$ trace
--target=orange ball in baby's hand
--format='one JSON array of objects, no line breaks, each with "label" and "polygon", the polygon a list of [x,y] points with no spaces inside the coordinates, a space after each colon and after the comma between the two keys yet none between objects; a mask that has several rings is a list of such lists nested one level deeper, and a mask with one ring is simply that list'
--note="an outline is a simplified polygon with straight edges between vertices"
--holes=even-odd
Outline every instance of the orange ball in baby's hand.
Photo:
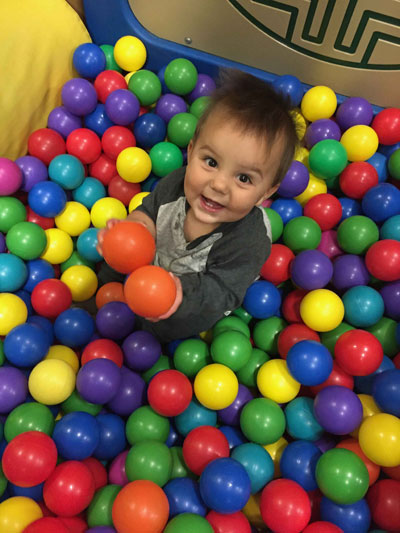
[{"label": "orange ball in baby's hand", "polygon": [[105,233],[102,245],[103,255],[105,260],[111,268],[121,273],[128,274],[145,265],[149,265],[153,261],[156,249],[155,241],[148,229],[138,222],[124,221],[114,225]]},{"label": "orange ball in baby's hand", "polygon": [[176,286],[173,277],[164,269],[160,267],[152,265],[148,265],[137,269],[130,275],[125,283],[124,290],[125,299],[127,304],[133,312],[140,316],[148,318],[155,318],[159,317],[168,311],[174,302],[176,297]]}]

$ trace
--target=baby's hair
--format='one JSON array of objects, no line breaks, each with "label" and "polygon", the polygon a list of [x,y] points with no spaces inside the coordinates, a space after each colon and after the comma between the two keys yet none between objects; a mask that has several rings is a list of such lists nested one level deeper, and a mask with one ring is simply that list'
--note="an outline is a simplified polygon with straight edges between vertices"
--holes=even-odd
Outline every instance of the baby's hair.
[{"label": "baby's hair", "polygon": [[282,152],[273,185],[279,184],[283,179],[293,159],[298,142],[295,125],[290,113],[291,107],[289,99],[278,93],[267,83],[256,77],[236,69],[225,69],[220,71],[216,90],[211,94],[209,103],[199,120],[193,139],[195,143],[201,129],[211,114],[217,110],[226,113],[228,119],[236,123],[243,132],[254,134],[266,143],[269,148],[277,141],[282,145]]}]

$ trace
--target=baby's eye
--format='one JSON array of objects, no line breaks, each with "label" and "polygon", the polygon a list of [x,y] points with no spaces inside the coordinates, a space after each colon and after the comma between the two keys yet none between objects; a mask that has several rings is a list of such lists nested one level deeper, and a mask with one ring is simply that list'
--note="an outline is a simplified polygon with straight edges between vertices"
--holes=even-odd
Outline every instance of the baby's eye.
[{"label": "baby's eye", "polygon": [[239,174],[238,177],[237,177],[240,182],[245,184],[250,183],[252,182],[250,177],[248,175],[244,174]]},{"label": "baby's eye", "polygon": [[217,164],[216,160],[211,157],[206,157],[205,160],[206,164],[211,167],[214,168],[218,165]]}]

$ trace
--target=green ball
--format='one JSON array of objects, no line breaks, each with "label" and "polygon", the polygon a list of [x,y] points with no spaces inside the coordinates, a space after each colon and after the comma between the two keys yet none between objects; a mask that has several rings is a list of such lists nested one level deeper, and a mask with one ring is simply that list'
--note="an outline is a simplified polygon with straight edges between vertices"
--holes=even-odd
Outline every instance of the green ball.
[{"label": "green ball", "polygon": [[388,169],[391,176],[395,179],[400,180],[400,148],[396,150],[395,150],[391,155],[388,162]]},{"label": "green ball", "polygon": [[246,365],[239,370],[236,374],[238,379],[240,383],[248,387],[257,387],[257,374],[260,367],[266,362],[270,359],[269,355],[264,351],[257,348],[253,348],[250,358]]},{"label": "green ball", "polygon": [[[212,330],[213,338],[217,337],[221,333],[230,330],[234,330],[240,332],[248,338],[250,338],[250,330],[246,322],[236,316],[231,315],[223,318],[218,321],[214,326]],[[248,314],[249,318],[252,316]]]},{"label": "green ball", "polygon": [[177,478],[185,477],[189,477],[193,479],[197,479],[197,476],[190,471],[186,464],[184,460],[182,448],[183,447],[177,446],[169,448],[171,453],[172,461],[172,468],[170,478],[171,480]]},{"label": "green ball", "polygon": [[255,398],[246,404],[243,408],[240,417],[240,427],[243,433],[249,441],[262,445],[267,445],[276,442],[284,433],[286,424],[284,412],[277,403],[272,400],[265,398]]},{"label": "green ball", "polygon": [[191,513],[183,513],[174,517],[167,525],[164,530],[164,533],[213,533],[214,529],[208,521],[200,515]]},{"label": "green ball", "polygon": [[345,148],[339,141],[332,139],[325,139],[315,144],[311,149],[309,155],[309,163],[311,170],[316,177],[323,179],[329,179],[338,176],[343,171],[347,164],[347,153]]},{"label": "green ball", "polygon": [[102,408],[102,405],[95,404],[88,402],[82,398],[76,389],[75,389],[69,397],[61,404],[61,408],[64,414],[77,411],[82,411],[90,414],[96,417],[100,412]]},{"label": "green ball", "polygon": [[149,383],[150,379],[158,372],[163,370],[172,369],[174,368],[172,360],[168,356],[162,355],[161,355],[156,363],[149,369],[141,374],[146,383]]},{"label": "green ball", "polygon": [[26,220],[27,213],[25,207],[21,201],[13,197],[5,197],[0,197],[0,232],[6,233],[16,224]]},{"label": "green ball", "polygon": [[129,90],[137,97],[142,106],[146,106],[151,105],[157,101],[161,94],[162,89],[160,80],[156,74],[151,71],[144,69],[136,71],[130,78],[128,85]]},{"label": "green ball", "polygon": [[189,110],[191,114],[192,114],[199,119],[202,115],[208,106],[210,102],[210,97],[208,96],[202,96],[193,101],[193,102],[190,106]]},{"label": "green ball", "polygon": [[396,338],[396,332],[397,324],[394,320],[384,316],[377,323],[370,327],[366,328],[366,330],[373,334],[379,341],[382,345],[383,350],[385,354],[389,357],[393,357],[399,352],[398,345]]},{"label": "green ball", "polygon": [[182,148],[186,148],[187,147],[195,132],[198,120],[195,116],[190,113],[185,112],[183,113],[178,113],[172,117],[168,123],[167,132],[167,136],[169,141],[173,143]]},{"label": "green ball", "polygon": [[47,238],[44,229],[37,224],[32,222],[19,222],[12,227],[8,232],[6,238],[6,244],[9,251],[24,260],[30,260],[38,258],[44,250],[47,244]]},{"label": "green ball", "polygon": [[202,368],[212,362],[209,352],[209,349],[207,343],[200,339],[186,339],[179,344],[175,350],[173,358],[175,369],[183,373],[190,378],[195,377]]},{"label": "green ball", "polygon": [[179,168],[183,165],[183,156],[181,150],[174,143],[162,141],[162,142],[155,144],[150,150],[149,154],[152,164],[152,171],[157,177],[162,177]]},{"label": "green ball", "polygon": [[113,526],[112,515],[112,508],[115,499],[122,487],[120,485],[111,484],[104,486],[97,490],[87,510],[87,522],[89,527],[92,528],[98,526]]},{"label": "green ball", "polygon": [[276,242],[281,236],[283,232],[284,226],[283,221],[279,213],[274,210],[270,208],[264,208],[270,222],[271,228],[272,238],[272,242]]},{"label": "green ball", "polygon": [[321,240],[322,231],[320,227],[316,221],[309,217],[304,216],[300,216],[289,220],[285,226],[283,233],[283,243],[287,246],[296,254],[306,250],[315,249],[317,248]]},{"label": "green ball", "polygon": [[369,483],[369,476],[368,471],[364,463],[360,457],[350,450],[339,448],[334,448],[324,453],[318,460],[316,467],[315,475],[318,486],[324,495],[336,503],[346,505],[354,503],[358,501],[364,497],[368,489]]},{"label": "green ball", "polygon": [[3,346],[3,342],[0,338],[0,366],[2,366],[4,364],[5,360],[4,350]]},{"label": "green ball", "polygon": [[77,251],[73,251],[71,255],[67,260],[60,264],[60,270],[62,274],[67,268],[77,265],[82,265],[87,266],[93,270],[95,270],[95,265],[94,263],[83,258]]},{"label": "green ball", "polygon": [[123,71],[119,66],[115,60],[114,55],[114,46],[108,44],[104,44],[100,46],[100,47],[105,55],[106,61],[106,66],[105,70],[114,70],[120,73],[124,72]]},{"label": "green ball", "polygon": [[132,445],[138,442],[153,440],[151,441],[165,442],[169,434],[170,426],[168,418],[162,416],[157,413],[149,406],[142,406],[135,410],[129,417],[126,424],[126,435],[128,442]]},{"label": "green ball", "polygon": [[125,468],[127,477],[129,481],[133,481],[143,479],[151,481],[162,487],[169,481],[172,469],[172,457],[169,449],[164,443],[149,440],[136,443],[130,450],[127,455]]},{"label": "green ball", "polygon": [[5,439],[9,442],[18,435],[30,431],[39,431],[51,436],[55,425],[54,416],[48,407],[42,404],[34,402],[29,402],[20,405],[13,409],[8,415],[4,425],[4,433]]},{"label": "green ball", "polygon": [[251,321],[253,317],[242,307],[239,307],[232,312],[232,316],[233,315],[241,319],[244,323],[248,325]]},{"label": "green ball", "polygon": [[164,76],[165,83],[169,90],[174,93],[180,95],[184,95],[190,93],[195,88],[198,77],[198,73],[196,68],[192,62],[183,58],[178,58],[173,60],[167,65]]},{"label": "green ball", "polygon": [[3,496],[4,493],[7,487],[8,481],[9,480],[5,477],[1,464],[0,465],[0,497]]},{"label": "green ball", "polygon": [[343,321],[334,329],[327,332],[321,332],[320,335],[321,343],[329,350],[332,355],[334,355],[334,348],[337,341],[342,334],[346,332],[354,329],[354,327]]},{"label": "green ball", "polygon": [[372,244],[378,241],[379,237],[379,229],[375,222],[371,219],[365,216],[359,215],[355,215],[343,220],[339,226],[337,232],[337,238],[340,248],[347,253],[359,255],[365,254]]},{"label": "green ball", "polygon": [[211,357],[215,363],[219,363],[228,367],[235,372],[247,364],[250,358],[252,350],[252,346],[249,338],[239,331],[232,330],[228,330],[219,334],[211,343]]},{"label": "green ball", "polygon": [[279,317],[274,316],[267,319],[261,320],[257,322],[253,330],[253,340],[257,348],[261,349],[271,355],[278,355],[278,348],[277,343],[279,334],[287,325],[286,321]]}]

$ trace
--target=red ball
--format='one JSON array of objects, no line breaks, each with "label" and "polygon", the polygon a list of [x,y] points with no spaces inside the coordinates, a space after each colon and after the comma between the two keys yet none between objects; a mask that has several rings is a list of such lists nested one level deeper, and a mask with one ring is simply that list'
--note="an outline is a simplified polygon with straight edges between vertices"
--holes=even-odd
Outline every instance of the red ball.
[{"label": "red ball", "polygon": [[184,441],[182,447],[183,457],[188,468],[197,475],[200,475],[206,466],[215,459],[229,457],[230,452],[228,440],[222,431],[212,426],[203,425],[193,429],[189,432]]},{"label": "red ball", "polygon": [[89,469],[92,474],[94,480],[95,486],[96,491],[101,488],[108,484],[108,476],[107,471],[104,465],[97,459],[93,457],[88,457],[82,461]]},{"label": "red ball", "polygon": [[400,142],[400,108],[386,108],[378,113],[373,120],[371,125],[377,134],[379,139],[379,143],[385,145],[391,145]]},{"label": "red ball", "polygon": [[99,101],[104,104],[107,98],[114,90],[119,89],[127,89],[128,87],[127,83],[123,75],[116,71],[112,70],[106,70],[98,74],[94,82],[94,86],[96,90]]},{"label": "red ball", "polygon": [[398,353],[397,353],[395,357],[392,360],[396,368],[400,369],[400,352]]},{"label": "red ball", "polygon": [[34,212],[30,207],[27,207],[27,221],[32,222],[37,224],[45,230],[48,229],[53,228],[55,225],[54,218],[47,217],[43,217]]},{"label": "red ball", "polygon": [[5,477],[12,483],[21,487],[32,487],[41,483],[47,479],[53,472],[57,461],[57,449],[55,443],[47,434],[37,431],[27,431],[16,436],[6,446],[2,459],[2,465]]},{"label": "red ball", "polygon": [[369,189],[377,185],[379,181],[378,173],[375,167],[369,163],[364,161],[357,161],[349,164],[344,170],[340,176],[339,184],[341,189],[346,196],[355,199],[361,199]]},{"label": "red ball", "polygon": [[108,186],[113,177],[117,176],[118,174],[115,161],[111,159],[104,154],[101,154],[98,159],[89,165],[89,172],[90,176],[95,178],[99,180],[104,186]]},{"label": "red ball", "polygon": [[80,461],[65,461],[57,466],[51,475],[45,482],[43,489],[43,493],[44,501],[48,508],[57,515],[63,517],[72,517],[83,511],[90,503],[94,495],[95,485],[93,477],[88,467]]},{"label": "red ball", "polygon": [[34,131],[28,138],[28,150],[29,154],[39,159],[48,166],[52,159],[58,155],[66,153],[66,146],[63,138],[57,131],[47,128],[42,128]]},{"label": "red ball", "polygon": [[76,157],[84,164],[88,164],[92,163],[98,159],[101,153],[101,141],[95,132],[87,128],[78,128],[69,134],[66,140],[66,148],[68,153]]},{"label": "red ball", "polygon": [[63,524],[67,527],[70,533],[84,533],[88,530],[88,526],[84,519],[80,516],[74,516],[72,517],[61,517],[60,519]]},{"label": "red ball", "polygon": [[368,270],[372,276],[382,281],[395,281],[400,279],[400,242],[393,239],[385,239],[375,242],[368,250],[365,257],[365,263]]},{"label": "red ball", "polygon": [[282,313],[285,320],[291,323],[303,323],[300,313],[300,304],[303,298],[307,293],[308,291],[301,289],[297,289],[290,292],[284,299],[282,303]]},{"label": "red ball", "polygon": [[71,291],[65,283],[57,279],[45,279],[37,284],[34,288],[31,295],[31,302],[34,309],[39,315],[52,319],[57,317],[61,313],[69,308],[72,303],[72,296]]},{"label": "red ball", "polygon": [[33,522],[26,527],[23,531],[23,533],[70,533],[70,530],[63,523],[60,518],[52,517],[43,517]]},{"label": "red ball", "polygon": [[299,342],[303,340],[312,340],[320,342],[320,338],[317,332],[313,330],[304,324],[294,323],[283,329],[279,335],[278,340],[278,351],[280,355],[283,359],[286,359],[288,352],[292,346]]},{"label": "red ball", "polygon": [[88,362],[95,359],[103,358],[108,359],[112,361],[120,367],[122,367],[123,361],[123,354],[122,350],[119,345],[115,342],[109,339],[97,339],[87,344],[82,353],[81,362],[82,366]]},{"label": "red ball", "polygon": [[333,386],[334,385],[346,387],[353,391],[354,385],[354,381],[353,376],[344,371],[339,365],[336,361],[334,361],[332,371],[328,378],[321,384],[314,386],[309,387],[310,392],[314,395],[317,395],[320,391],[329,386]]},{"label": "red ball", "polygon": [[311,507],[310,500],[305,490],[297,483],[288,479],[277,479],[267,484],[261,493],[260,508],[262,518],[266,525],[276,533],[300,533],[306,526],[310,520],[311,512]]},{"label": "red ball", "polygon": [[393,467],[382,467],[382,471],[388,476],[392,479],[399,481],[400,481],[400,465]]},{"label": "red ball", "polygon": [[338,339],[335,345],[334,350],[335,360],[345,372],[354,376],[366,376],[376,371],[382,362],[383,358],[383,349],[381,344],[377,338],[371,333],[367,331],[359,329],[352,329],[342,334]]},{"label": "red ball", "polygon": [[320,227],[322,231],[325,231],[334,228],[340,221],[342,214],[342,206],[339,200],[334,195],[327,193],[323,193],[312,197],[306,204],[304,208],[304,215],[315,220]]},{"label": "red ball", "polygon": [[117,175],[112,178],[108,186],[108,195],[119,200],[126,206],[128,206],[132,198],[137,194],[141,192],[141,187],[139,183],[132,183],[128,182]]},{"label": "red ball", "polygon": [[124,292],[126,302],[133,312],[141,316],[148,318],[156,318],[166,313],[172,306],[176,297],[176,285],[171,275],[164,269],[157,266],[149,265],[138,268],[130,275],[125,283]]},{"label": "red ball", "polygon": [[343,533],[343,530],[336,525],[330,522],[324,521],[318,521],[308,525],[303,531],[303,533]]},{"label": "red ball", "polygon": [[251,527],[249,522],[246,517],[243,513],[239,511],[231,514],[222,514],[212,510],[206,516],[207,521],[210,523],[215,533],[251,533]]},{"label": "red ball", "polygon": [[262,278],[277,285],[289,279],[290,277],[290,264],[296,255],[287,246],[280,244],[272,244],[270,254],[261,269],[260,274]]},{"label": "red ball", "polygon": [[380,528],[390,531],[400,531],[400,482],[392,479],[385,479],[376,482],[369,490],[367,496],[367,501],[370,509],[373,522]]},{"label": "red ball", "polygon": [[130,129],[126,127],[116,125],[108,128],[103,134],[101,142],[102,148],[105,154],[112,159],[116,160],[120,152],[126,148],[136,146],[136,140],[134,135]]},{"label": "red ball", "polygon": [[190,380],[182,373],[173,369],[160,371],[152,378],[148,387],[147,394],[149,403],[153,410],[159,414],[166,417],[176,416],[183,412],[189,405],[193,394],[192,386]]},{"label": "red ball", "polygon": [[140,223],[128,221],[124,221],[115,224],[105,233],[102,245],[103,256],[106,262],[116,271],[127,274],[132,272],[139,268],[149,264],[153,261],[156,249],[154,238],[146,227]]}]

